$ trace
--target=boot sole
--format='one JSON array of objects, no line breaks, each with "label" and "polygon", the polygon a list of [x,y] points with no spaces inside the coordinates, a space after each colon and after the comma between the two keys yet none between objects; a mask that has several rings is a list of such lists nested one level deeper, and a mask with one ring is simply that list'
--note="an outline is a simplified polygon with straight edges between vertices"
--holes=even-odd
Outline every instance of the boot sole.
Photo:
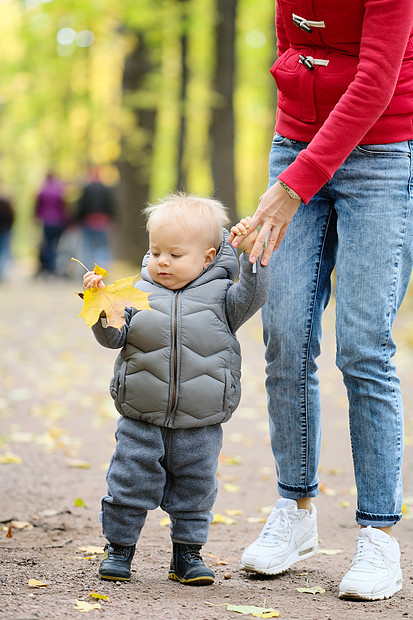
[{"label": "boot sole", "polygon": [[210,585],[214,582],[214,578],[209,576],[201,577],[197,577],[190,579],[179,578],[177,574],[171,571],[168,575],[168,579],[179,582],[180,583],[186,585],[199,586],[203,586]]},{"label": "boot sole", "polygon": [[131,579],[131,577],[128,578],[115,576],[105,575],[99,573],[99,577],[104,580],[117,581],[122,581],[129,582]]},{"label": "boot sole", "polygon": [[318,535],[316,540],[310,540],[303,544],[300,549],[297,549],[294,554],[291,554],[287,560],[283,564],[263,569],[258,569],[252,564],[245,563],[241,565],[241,569],[249,572],[267,575],[275,575],[284,573],[293,565],[298,562],[314,556],[318,553]]}]

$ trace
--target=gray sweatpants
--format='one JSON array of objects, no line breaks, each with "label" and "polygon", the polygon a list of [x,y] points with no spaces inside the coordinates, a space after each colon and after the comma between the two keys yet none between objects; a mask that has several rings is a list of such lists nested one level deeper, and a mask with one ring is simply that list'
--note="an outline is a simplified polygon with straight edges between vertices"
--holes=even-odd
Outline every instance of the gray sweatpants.
[{"label": "gray sweatpants", "polygon": [[123,545],[133,545],[138,539],[148,511],[160,507],[169,514],[171,539],[175,542],[204,544],[207,540],[212,515],[211,511],[216,498],[218,485],[216,475],[219,454],[222,446],[222,428],[220,424],[198,428],[182,429],[170,429],[125,417],[120,417],[115,435],[116,447],[107,472],[108,492],[102,499],[102,510],[101,515],[103,535],[111,542]]}]

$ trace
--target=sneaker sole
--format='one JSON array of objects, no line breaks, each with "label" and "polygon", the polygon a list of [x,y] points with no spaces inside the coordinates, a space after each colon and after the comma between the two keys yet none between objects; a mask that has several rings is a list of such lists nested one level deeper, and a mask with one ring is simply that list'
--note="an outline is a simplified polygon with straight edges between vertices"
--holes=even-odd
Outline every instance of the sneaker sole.
[{"label": "sneaker sole", "polygon": [[339,598],[343,599],[364,600],[371,600],[369,601],[378,600],[389,599],[396,593],[402,589],[402,576],[401,571],[396,576],[394,581],[387,589],[377,593],[369,595],[365,595],[361,594],[355,589],[354,590],[348,589],[344,591],[339,591]]},{"label": "sneaker sole", "polygon": [[288,559],[283,564],[263,569],[258,569],[251,563],[246,562],[241,564],[241,569],[250,572],[268,575],[277,575],[286,572],[293,564],[311,557],[318,553],[318,535],[316,539],[311,539],[302,545],[301,548],[296,550],[295,553],[290,555]]},{"label": "sneaker sole", "polygon": [[214,582],[214,578],[206,576],[204,577],[199,577],[190,579],[186,579],[180,578],[174,573],[172,572],[168,574],[168,579],[179,582],[180,583],[186,585],[199,586],[203,586],[210,585]]}]

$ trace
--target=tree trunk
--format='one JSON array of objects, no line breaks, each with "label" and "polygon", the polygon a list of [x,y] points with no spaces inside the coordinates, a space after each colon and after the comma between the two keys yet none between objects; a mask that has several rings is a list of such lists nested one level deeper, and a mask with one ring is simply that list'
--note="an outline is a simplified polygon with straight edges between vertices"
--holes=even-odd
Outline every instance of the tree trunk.
[{"label": "tree trunk", "polygon": [[[136,44],[132,52],[125,60],[123,79],[124,106],[132,110],[135,118],[135,129],[132,136],[124,136],[122,143],[122,151],[118,166],[120,177],[120,182],[118,190],[118,213],[117,256],[124,260],[130,261],[139,265],[148,247],[148,240],[145,225],[145,220],[141,213],[149,198],[150,182],[150,175],[155,134],[156,110],[155,106],[138,107],[136,94],[140,89],[144,89],[146,79],[154,69],[151,57],[151,51],[145,40],[144,32],[134,32]],[[128,95],[133,95],[133,104],[128,103]],[[136,135],[140,136],[138,141],[129,138]],[[136,146],[137,141],[140,145],[138,152]]]},{"label": "tree trunk", "polygon": [[185,191],[187,184],[187,171],[185,167],[184,158],[186,142],[187,124],[186,120],[187,104],[188,68],[187,56],[188,54],[188,31],[187,14],[188,0],[179,0],[181,7],[181,16],[180,23],[181,31],[180,40],[181,62],[181,67],[180,112],[180,116],[178,140],[177,184],[176,184],[177,190]]},{"label": "tree trunk", "polygon": [[216,49],[215,56],[216,60],[214,80],[215,106],[213,106],[210,131],[211,143],[212,170],[215,189],[215,196],[225,204],[230,212],[231,221],[235,223],[237,218],[236,211],[234,136],[234,119],[233,96],[234,85],[235,55],[234,45],[235,41],[235,28],[237,0],[217,0]]}]

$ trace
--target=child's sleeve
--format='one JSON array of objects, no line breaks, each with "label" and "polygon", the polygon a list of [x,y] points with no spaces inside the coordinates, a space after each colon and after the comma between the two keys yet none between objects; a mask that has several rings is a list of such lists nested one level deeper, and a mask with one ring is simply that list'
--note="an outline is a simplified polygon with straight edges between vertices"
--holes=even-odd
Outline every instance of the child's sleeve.
[{"label": "child's sleeve", "polygon": [[228,288],[226,300],[226,305],[227,317],[230,328],[233,333],[237,331],[239,327],[255,314],[264,304],[267,300],[269,291],[270,281],[270,268],[267,266],[262,266],[258,260],[254,265],[251,264],[247,255],[242,253],[240,257],[240,268],[239,281]]},{"label": "child's sleeve", "polygon": [[131,319],[137,310],[133,308],[126,308],[124,313],[125,319],[125,323],[120,330],[114,327],[108,326],[107,327],[105,315],[103,312],[96,324],[92,326],[92,330],[97,341],[104,347],[115,349],[123,347],[126,343],[127,333]]}]

